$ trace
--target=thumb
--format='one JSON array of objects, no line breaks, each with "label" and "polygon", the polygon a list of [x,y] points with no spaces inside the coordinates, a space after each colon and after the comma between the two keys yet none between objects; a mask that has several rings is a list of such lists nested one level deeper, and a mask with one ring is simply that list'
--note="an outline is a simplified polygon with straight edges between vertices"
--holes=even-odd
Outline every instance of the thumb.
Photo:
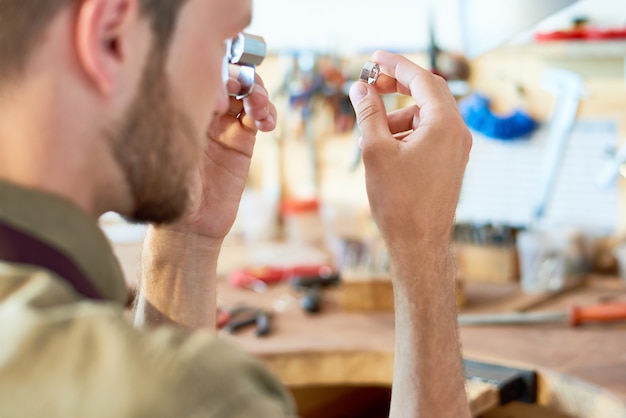
[{"label": "thumb", "polygon": [[374,140],[377,138],[387,138],[391,136],[388,124],[387,113],[381,97],[374,91],[373,87],[366,83],[357,80],[350,88],[350,98],[355,110],[358,125],[365,145],[370,140]]}]

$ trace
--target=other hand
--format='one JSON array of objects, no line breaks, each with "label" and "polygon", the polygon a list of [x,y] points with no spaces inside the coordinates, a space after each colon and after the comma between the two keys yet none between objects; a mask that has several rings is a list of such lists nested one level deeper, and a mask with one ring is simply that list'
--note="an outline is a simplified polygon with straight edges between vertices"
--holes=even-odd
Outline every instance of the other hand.
[{"label": "other hand", "polygon": [[[457,104],[445,81],[402,56],[378,50],[371,59],[380,65],[381,74],[374,86],[359,81],[351,87],[350,96],[356,111],[358,124],[362,135],[361,142],[366,175],[366,185],[372,213],[383,236],[391,251],[401,250],[409,243],[426,242],[430,245],[449,245],[454,219],[464,173],[472,143],[471,135],[460,115]],[[387,113],[380,94],[399,93],[412,96],[414,105]]]}]

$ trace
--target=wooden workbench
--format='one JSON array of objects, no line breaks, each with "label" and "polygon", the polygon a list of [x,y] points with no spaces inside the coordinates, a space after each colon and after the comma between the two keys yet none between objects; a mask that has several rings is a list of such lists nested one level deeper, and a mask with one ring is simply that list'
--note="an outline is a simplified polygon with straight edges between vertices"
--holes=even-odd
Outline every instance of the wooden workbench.
[{"label": "wooden workbench", "polygon": [[[224,306],[246,304],[273,311],[273,334],[264,338],[256,338],[253,328],[234,335],[223,334],[244,350],[263,359],[285,384],[291,387],[302,387],[314,385],[373,385],[388,386],[392,383],[394,328],[392,313],[353,313],[343,311],[338,303],[336,289],[325,292],[323,312],[313,315],[304,313],[299,306],[299,294],[287,285],[270,286],[263,294],[234,288],[224,281],[219,284],[219,303]],[[626,324],[591,325],[573,329],[563,324],[463,327],[460,331],[464,358],[537,371],[538,381],[538,404],[574,417],[626,417]],[[618,279],[590,278],[587,285],[545,302],[533,310],[564,310],[574,303],[589,304],[605,300],[626,300],[626,287]],[[503,312],[524,303],[524,296],[515,285],[492,285],[472,283],[466,285],[467,305],[462,312]],[[131,282],[137,274],[138,245],[118,245],[116,249],[128,278]],[[493,396],[470,383],[468,388],[474,412],[478,413],[495,406]],[[240,263],[246,261],[245,252],[233,248],[224,251],[233,252]],[[237,262],[223,264],[220,268],[222,273],[236,266]]]}]

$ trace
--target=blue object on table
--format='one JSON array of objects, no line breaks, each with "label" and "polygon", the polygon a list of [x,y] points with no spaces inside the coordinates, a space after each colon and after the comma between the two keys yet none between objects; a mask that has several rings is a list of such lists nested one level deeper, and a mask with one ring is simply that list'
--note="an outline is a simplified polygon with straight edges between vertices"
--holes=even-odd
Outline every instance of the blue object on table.
[{"label": "blue object on table", "polygon": [[504,116],[500,116],[493,113],[490,108],[490,99],[479,93],[474,93],[460,101],[459,106],[460,111],[463,118],[469,128],[490,138],[506,141],[520,139],[528,139],[529,135],[537,128],[538,124],[532,117],[522,110],[518,109],[514,110],[511,114]]}]

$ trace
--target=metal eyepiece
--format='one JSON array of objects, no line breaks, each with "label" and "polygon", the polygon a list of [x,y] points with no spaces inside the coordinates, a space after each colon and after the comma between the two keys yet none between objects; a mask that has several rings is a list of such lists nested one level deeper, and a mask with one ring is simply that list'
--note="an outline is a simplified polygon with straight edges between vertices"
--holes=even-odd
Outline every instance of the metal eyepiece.
[{"label": "metal eyepiece", "polygon": [[232,95],[238,99],[244,98],[250,94],[254,88],[256,75],[255,71],[255,67],[263,62],[266,55],[266,45],[265,41],[262,37],[241,32],[236,36],[227,42],[227,57],[229,64],[239,66],[239,72],[237,79],[241,86],[241,90],[237,93]]},{"label": "metal eyepiece", "polygon": [[230,45],[228,51],[229,62],[233,64],[249,66],[253,66],[260,65],[266,56],[266,43],[262,37],[241,32],[230,41]]}]

